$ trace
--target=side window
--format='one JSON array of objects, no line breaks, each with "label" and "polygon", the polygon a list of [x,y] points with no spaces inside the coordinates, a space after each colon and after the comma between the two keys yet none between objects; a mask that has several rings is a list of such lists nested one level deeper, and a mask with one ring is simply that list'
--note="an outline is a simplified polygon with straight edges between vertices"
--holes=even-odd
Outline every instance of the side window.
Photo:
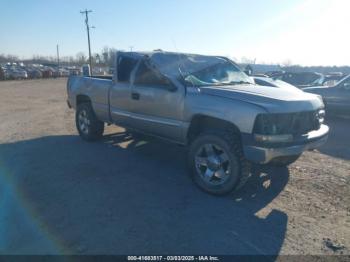
[{"label": "side window", "polygon": [[123,82],[129,82],[130,80],[130,75],[132,71],[137,63],[137,60],[132,58],[126,57],[119,57],[118,60],[117,70],[118,74],[118,81]]},{"label": "side window", "polygon": [[145,61],[142,61],[136,73],[135,78],[135,84],[138,85],[143,85],[162,86],[167,86],[170,84],[169,80],[159,73],[148,66],[146,65]]}]

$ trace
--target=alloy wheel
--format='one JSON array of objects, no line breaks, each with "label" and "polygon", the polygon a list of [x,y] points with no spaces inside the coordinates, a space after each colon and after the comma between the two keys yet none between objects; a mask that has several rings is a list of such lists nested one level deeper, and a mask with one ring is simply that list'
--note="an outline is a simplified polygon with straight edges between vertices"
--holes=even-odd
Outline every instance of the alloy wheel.
[{"label": "alloy wheel", "polygon": [[229,158],[227,152],[219,146],[214,144],[205,144],[200,147],[195,155],[195,164],[196,170],[198,174],[204,182],[210,185],[220,185],[226,182],[229,177],[231,172],[231,168]]},{"label": "alloy wheel", "polygon": [[84,133],[84,134],[88,134],[89,131],[90,121],[87,114],[86,110],[81,110],[79,113],[78,118],[78,122],[80,131]]}]

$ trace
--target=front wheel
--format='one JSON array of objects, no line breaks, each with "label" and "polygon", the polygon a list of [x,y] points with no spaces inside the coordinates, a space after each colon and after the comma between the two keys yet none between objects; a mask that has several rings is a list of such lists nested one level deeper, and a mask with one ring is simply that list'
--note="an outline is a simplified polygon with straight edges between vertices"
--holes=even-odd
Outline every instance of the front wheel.
[{"label": "front wheel", "polygon": [[94,141],[102,137],[104,130],[104,122],[98,120],[90,104],[88,103],[85,103],[78,105],[76,112],[76,126],[80,136],[85,140],[88,141]]},{"label": "front wheel", "polygon": [[198,136],[191,144],[189,152],[189,163],[191,170],[192,177],[197,186],[206,192],[217,195],[224,195],[244,185],[248,178],[250,173],[248,161],[244,158],[240,143],[238,136],[229,132],[214,131],[212,132],[206,132]]}]

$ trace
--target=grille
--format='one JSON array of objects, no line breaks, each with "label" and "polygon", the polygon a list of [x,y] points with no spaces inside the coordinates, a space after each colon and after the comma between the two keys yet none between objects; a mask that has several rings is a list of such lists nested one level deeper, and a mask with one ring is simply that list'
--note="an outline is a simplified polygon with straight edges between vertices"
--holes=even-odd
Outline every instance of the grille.
[{"label": "grille", "polygon": [[319,122],[317,111],[310,111],[312,112],[307,112],[293,113],[291,117],[291,126],[290,126],[292,133],[298,135],[305,134],[313,130],[318,130],[320,127],[320,120]]},{"label": "grille", "polygon": [[306,112],[291,113],[273,114],[262,114],[258,116],[255,123],[254,132],[258,134],[272,135],[279,134],[287,134],[300,135],[305,134],[313,130],[318,130],[320,127],[320,122],[319,117],[317,111],[308,111]]}]

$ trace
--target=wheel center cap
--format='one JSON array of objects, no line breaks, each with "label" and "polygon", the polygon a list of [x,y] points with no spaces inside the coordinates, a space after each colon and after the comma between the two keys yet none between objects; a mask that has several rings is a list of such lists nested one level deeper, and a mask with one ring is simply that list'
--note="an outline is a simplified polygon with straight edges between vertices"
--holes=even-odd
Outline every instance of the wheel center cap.
[{"label": "wheel center cap", "polygon": [[221,166],[220,162],[217,158],[213,157],[212,157],[208,159],[208,167],[209,169],[214,171],[219,170]]}]

